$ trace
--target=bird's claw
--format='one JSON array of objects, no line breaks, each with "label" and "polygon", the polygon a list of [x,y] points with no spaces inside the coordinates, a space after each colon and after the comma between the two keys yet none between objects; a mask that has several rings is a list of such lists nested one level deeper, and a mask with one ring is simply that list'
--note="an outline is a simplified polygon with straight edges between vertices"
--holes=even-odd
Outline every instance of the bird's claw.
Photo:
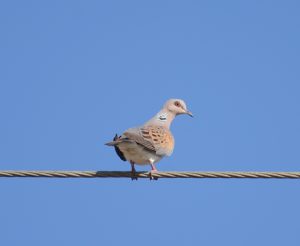
[{"label": "bird's claw", "polygon": [[158,172],[156,171],[158,170],[151,170],[149,173],[150,182],[152,180],[158,180],[158,178],[157,177],[153,177],[153,174]]},{"label": "bird's claw", "polygon": [[133,181],[134,180],[138,180],[138,177],[136,176],[131,176],[131,180]]},{"label": "bird's claw", "polygon": [[132,171],[131,174],[131,180],[133,181],[134,180],[138,180],[138,178],[135,171]]}]

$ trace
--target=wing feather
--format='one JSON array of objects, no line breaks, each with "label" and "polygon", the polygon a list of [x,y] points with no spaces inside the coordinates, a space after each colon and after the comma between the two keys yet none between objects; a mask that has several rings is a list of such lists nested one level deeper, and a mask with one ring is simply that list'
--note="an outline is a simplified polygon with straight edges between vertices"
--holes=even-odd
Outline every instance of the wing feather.
[{"label": "wing feather", "polygon": [[129,139],[132,140],[148,149],[148,150],[156,152],[156,154],[161,155],[168,155],[168,156],[172,154],[174,146],[174,139],[171,133],[168,129],[161,127],[148,126],[146,127],[131,128],[124,132],[123,136],[124,136]]}]

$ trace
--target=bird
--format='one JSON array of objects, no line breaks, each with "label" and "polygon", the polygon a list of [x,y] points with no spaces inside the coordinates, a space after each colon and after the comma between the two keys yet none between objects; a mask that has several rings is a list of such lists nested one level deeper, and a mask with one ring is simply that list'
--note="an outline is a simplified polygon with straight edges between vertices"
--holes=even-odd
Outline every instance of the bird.
[{"label": "bird", "polygon": [[135,165],[151,165],[150,180],[153,173],[158,171],[155,164],[165,157],[169,156],[173,153],[175,141],[170,129],[171,124],[176,116],[185,114],[193,117],[193,114],[188,110],[185,102],[181,99],[169,99],[158,113],[143,125],[138,127],[129,128],[121,135],[116,134],[111,142],[105,143],[105,145],[114,147],[117,154],[122,161],[128,161],[131,165],[131,178],[137,180]]}]

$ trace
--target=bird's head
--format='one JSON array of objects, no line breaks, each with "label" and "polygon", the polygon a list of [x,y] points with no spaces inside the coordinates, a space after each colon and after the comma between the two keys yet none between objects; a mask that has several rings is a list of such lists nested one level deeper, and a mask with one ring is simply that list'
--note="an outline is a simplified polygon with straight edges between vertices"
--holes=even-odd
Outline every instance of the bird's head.
[{"label": "bird's head", "polygon": [[175,115],[186,114],[192,117],[193,117],[193,115],[187,108],[186,104],[183,100],[179,99],[170,99],[165,103],[164,108],[166,109],[170,112],[171,112]]}]

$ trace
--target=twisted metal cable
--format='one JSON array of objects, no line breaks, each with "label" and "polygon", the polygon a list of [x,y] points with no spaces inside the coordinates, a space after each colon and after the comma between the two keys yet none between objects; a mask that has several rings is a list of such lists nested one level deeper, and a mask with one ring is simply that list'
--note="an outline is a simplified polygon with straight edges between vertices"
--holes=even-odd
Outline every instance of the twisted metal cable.
[{"label": "twisted metal cable", "polygon": [[[155,178],[153,179],[162,178],[227,178],[250,178],[252,179],[257,178],[270,179],[268,178],[283,179],[300,179],[300,172],[188,172],[182,171],[184,172],[158,172],[154,173],[146,172],[137,172],[134,177],[139,178]],[[132,172],[116,171],[30,171],[4,170],[0,172],[0,177],[33,177],[56,178],[132,178]]]}]

